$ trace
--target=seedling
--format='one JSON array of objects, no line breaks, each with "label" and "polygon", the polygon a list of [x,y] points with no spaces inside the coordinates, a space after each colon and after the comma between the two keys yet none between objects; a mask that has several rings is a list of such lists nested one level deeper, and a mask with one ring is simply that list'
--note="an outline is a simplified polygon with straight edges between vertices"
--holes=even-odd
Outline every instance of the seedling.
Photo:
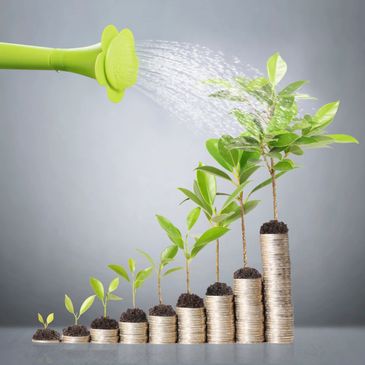
[{"label": "seedling", "polygon": [[321,107],[312,115],[307,114],[303,116],[298,113],[298,101],[315,98],[297,91],[308,82],[303,80],[293,82],[278,91],[277,86],[286,74],[287,68],[286,62],[280,57],[279,53],[275,53],[267,60],[267,77],[248,78],[244,77],[237,77],[232,80],[211,80],[207,82],[224,88],[211,94],[210,96],[230,100],[241,103],[242,107],[233,109],[231,113],[245,130],[239,137],[224,136],[223,139],[229,149],[248,151],[258,154],[261,160],[265,165],[270,177],[255,187],[250,194],[268,185],[272,185],[273,210],[274,220],[278,221],[277,186],[277,179],[284,174],[298,167],[290,157],[303,155],[305,148],[323,148],[335,143],[359,143],[353,136],[342,134],[326,134],[326,129],[333,121],[339,106],[339,101],[332,102]]},{"label": "seedling", "polygon": [[[257,170],[258,166],[253,162],[248,163],[248,159],[240,164],[237,163],[236,172],[236,176],[231,177],[224,172],[212,166],[204,166],[200,164],[196,171],[196,178],[193,184],[193,191],[182,188],[178,188],[187,196],[187,200],[191,200],[203,210],[207,219],[212,226],[218,226],[229,227],[229,225],[240,217],[243,221],[244,228],[244,215],[251,211],[260,202],[257,200],[243,202],[243,188],[249,183],[248,178]],[[222,177],[234,184],[235,189],[232,194],[217,193],[216,175]],[[220,282],[219,252],[220,248],[219,238],[216,241],[216,281]],[[216,195],[224,195],[228,196],[219,211],[215,206]],[[246,250],[246,236],[243,232],[244,246],[244,262],[247,263]],[[219,160],[224,160],[225,155],[221,155]],[[228,170],[229,172],[233,171],[233,165]],[[231,159],[225,164],[230,167],[229,163]],[[245,174],[240,175],[241,169]],[[240,202],[240,207],[235,201]]]},{"label": "seedling", "polygon": [[160,306],[163,302],[161,284],[161,279],[179,270],[184,268],[180,266],[178,267],[174,267],[164,271],[165,267],[173,261],[178,251],[178,247],[175,245],[171,245],[164,249],[160,254],[159,259],[159,263],[158,261],[157,265],[150,255],[143,250],[137,249],[138,252],[145,256],[150,263],[152,268],[155,272],[157,277],[157,293]]},{"label": "seedling", "polygon": [[74,324],[78,326],[78,321],[82,314],[84,314],[93,304],[95,299],[95,295],[90,296],[84,300],[84,301],[81,305],[79,312],[75,312],[72,300],[71,299],[66,293],[64,303],[67,310],[70,313],[74,316]]},{"label": "seedling", "polygon": [[188,242],[191,231],[200,216],[201,208],[197,207],[189,212],[186,219],[187,231],[184,237],[184,239],[179,229],[166,218],[159,215],[156,216],[160,225],[165,231],[171,242],[181,250],[182,250],[185,258],[186,284],[187,293],[191,294],[190,279],[190,266],[191,260],[195,258],[200,251],[209,243],[216,240],[230,230],[226,227],[221,226],[213,227],[204,232],[200,237],[196,237],[194,245],[190,249]]},{"label": "seedling", "polygon": [[54,313],[50,313],[47,317],[45,321],[40,313],[38,313],[38,320],[44,327],[44,329],[47,329],[50,324],[54,321]]},{"label": "seedling", "polygon": [[90,277],[90,284],[97,298],[101,301],[103,308],[103,314],[104,318],[107,317],[107,306],[109,301],[119,301],[123,300],[122,298],[112,293],[118,288],[119,284],[119,278],[117,277],[113,279],[110,283],[108,287],[108,290],[105,294],[104,286],[101,281],[94,277]]},{"label": "seedling", "polygon": [[124,267],[120,265],[112,264],[108,265],[108,267],[119,275],[125,280],[131,284],[132,292],[132,298],[133,308],[136,308],[136,292],[138,288],[142,287],[145,281],[151,274],[153,269],[151,266],[139,271],[136,275],[136,261],[132,258],[128,258],[128,264],[130,275],[128,275],[127,271]]}]

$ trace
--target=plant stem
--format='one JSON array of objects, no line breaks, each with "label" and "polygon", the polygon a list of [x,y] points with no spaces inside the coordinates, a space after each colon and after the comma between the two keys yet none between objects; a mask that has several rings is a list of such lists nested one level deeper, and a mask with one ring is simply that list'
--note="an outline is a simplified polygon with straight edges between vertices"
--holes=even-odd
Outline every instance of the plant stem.
[{"label": "plant stem", "polygon": [[106,318],[107,314],[107,302],[105,302],[104,304],[103,302],[104,312],[104,318]]},{"label": "plant stem", "polygon": [[190,259],[186,258],[186,283],[187,293],[190,294],[191,294],[190,283],[190,273],[189,260]]},{"label": "plant stem", "polygon": [[244,215],[245,217],[243,198],[243,194],[242,192],[239,196],[240,209],[241,213],[240,215],[241,221],[242,242],[243,248],[243,267],[246,267],[247,265],[247,246],[246,231],[245,222]]},{"label": "plant stem", "polygon": [[75,314],[75,325],[79,324],[78,323],[78,318]]},{"label": "plant stem", "polygon": [[220,246],[219,239],[217,239],[216,242],[216,282],[220,282],[220,263],[220,259],[219,254],[220,256],[220,250],[219,252]]},{"label": "plant stem", "polygon": [[135,282],[133,278],[132,291],[132,296],[133,308],[136,308],[136,295]]},{"label": "plant stem", "polygon": [[274,218],[275,221],[278,221],[278,217],[277,198],[276,179],[274,165],[273,158],[270,158],[270,171],[272,183],[273,204]]},{"label": "plant stem", "polygon": [[162,304],[163,304],[162,294],[161,287],[161,268],[160,266],[158,272],[157,276],[157,280],[158,296],[160,306]]}]

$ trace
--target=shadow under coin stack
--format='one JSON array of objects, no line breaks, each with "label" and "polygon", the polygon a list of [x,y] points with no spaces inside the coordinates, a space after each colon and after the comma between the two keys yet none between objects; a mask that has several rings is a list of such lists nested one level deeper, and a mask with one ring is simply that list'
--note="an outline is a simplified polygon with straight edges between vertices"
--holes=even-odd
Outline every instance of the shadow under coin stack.
[{"label": "shadow under coin stack", "polygon": [[237,270],[251,274],[251,270],[255,274],[254,277],[238,278],[234,278],[234,287],[236,323],[236,342],[245,344],[252,343],[259,343],[264,342],[264,313],[262,299],[262,281],[260,273],[257,270],[249,268]]},{"label": "shadow under coin stack", "polygon": [[91,341],[92,343],[103,344],[112,344],[117,343],[119,342],[118,329],[95,329],[91,328],[90,331],[91,337]]},{"label": "shadow under coin stack", "polygon": [[206,326],[205,307],[197,308],[177,307],[176,309],[178,320],[178,342],[184,344],[195,344],[204,343],[206,339]]},{"label": "shadow under coin stack", "polygon": [[288,240],[288,233],[283,234],[260,234],[261,253],[263,265],[264,283],[264,289],[266,328],[265,336],[267,342],[276,343],[289,343],[293,342],[294,333],[294,322],[293,309],[291,295],[291,279],[290,262]]}]

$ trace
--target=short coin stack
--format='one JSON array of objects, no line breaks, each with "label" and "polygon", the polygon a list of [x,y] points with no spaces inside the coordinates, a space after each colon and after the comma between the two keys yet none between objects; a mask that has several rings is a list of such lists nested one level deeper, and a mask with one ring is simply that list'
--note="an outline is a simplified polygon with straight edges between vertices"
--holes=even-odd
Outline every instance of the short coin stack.
[{"label": "short coin stack", "polygon": [[219,344],[226,343],[230,343],[234,342],[235,338],[234,312],[233,299],[233,295],[206,295],[205,299],[205,303],[207,319],[207,339],[208,343]]},{"label": "short coin stack", "polygon": [[294,323],[293,309],[291,295],[291,279],[288,234],[261,234],[260,237],[262,261],[263,263],[265,307],[266,327],[265,337],[268,342],[277,343],[290,343],[293,341]]},{"label": "short coin stack", "polygon": [[176,315],[172,316],[161,316],[149,315],[149,342],[155,344],[165,344],[176,343],[177,339],[177,332]]},{"label": "short coin stack", "polygon": [[195,344],[204,343],[206,339],[206,326],[205,307],[197,308],[177,307],[176,309],[178,320],[178,342],[184,344]]},{"label": "short coin stack", "polygon": [[91,328],[90,330],[91,336],[91,341],[92,343],[103,344],[112,344],[117,343],[119,342],[118,329],[95,329]]},{"label": "short coin stack", "polygon": [[236,316],[236,342],[241,343],[259,343],[264,341],[264,317],[262,299],[262,278],[244,278],[242,279],[234,279],[235,310]]},{"label": "short coin stack", "polygon": [[120,342],[127,344],[140,344],[148,342],[148,322],[125,322],[119,321],[120,335]]},{"label": "short coin stack", "polygon": [[63,343],[72,344],[84,344],[89,342],[90,340],[90,336],[69,336],[63,335],[62,337],[62,341]]}]

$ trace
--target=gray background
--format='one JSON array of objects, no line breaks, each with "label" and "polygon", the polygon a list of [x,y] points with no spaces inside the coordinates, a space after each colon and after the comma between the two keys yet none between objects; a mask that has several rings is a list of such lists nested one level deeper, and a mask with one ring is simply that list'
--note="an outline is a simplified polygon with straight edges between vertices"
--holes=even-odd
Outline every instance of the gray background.
[{"label": "gray background", "polygon": [[[69,293],[77,305],[90,293],[88,278],[92,274],[107,282],[115,276],[105,267],[110,262],[125,263],[130,256],[137,257],[135,247],[157,252],[168,243],[153,217],[156,212],[166,215],[181,227],[188,207],[176,207],[181,198],[176,186],[191,186],[193,170],[198,161],[210,161],[204,147],[205,135],[195,134],[135,89],[130,90],[121,104],[115,105],[108,102],[104,90],[93,80],[71,74],[0,70],[0,284],[1,288],[0,323],[9,325],[22,324],[35,325],[36,312],[56,312],[56,326],[72,322],[63,305],[63,293]],[[109,23],[132,28],[137,39],[163,39],[199,43],[263,69],[268,56],[278,49],[289,65],[287,81],[308,78],[312,82],[306,90],[319,98],[308,109],[341,98],[341,107],[331,131],[349,133],[362,140],[365,130],[363,117],[365,70],[363,17],[365,8],[362,1],[211,1],[17,1],[0,1],[0,41],[59,47],[85,46],[99,41],[101,30]],[[363,217],[364,145],[337,145],[333,150],[309,151],[299,162],[303,167],[279,181],[279,212],[290,228],[296,324],[301,325],[365,324],[365,318]],[[264,201],[248,218],[249,260],[251,266],[260,268],[258,233],[261,223],[271,218],[270,191],[266,190],[257,195]],[[241,247],[239,229],[237,224],[222,242],[222,281],[231,282],[232,272],[241,265]],[[214,281],[214,251],[212,246],[192,263],[192,285],[194,292],[203,295],[207,286]],[[183,272],[163,283],[166,301],[174,304],[178,295],[184,290]],[[138,305],[146,309],[156,303],[155,284],[151,281],[138,294]],[[124,282],[118,292],[126,301],[110,305],[110,316],[117,317],[131,303],[129,287]],[[98,302],[84,318],[85,324],[102,311]],[[139,268],[146,262],[138,258]]]}]

